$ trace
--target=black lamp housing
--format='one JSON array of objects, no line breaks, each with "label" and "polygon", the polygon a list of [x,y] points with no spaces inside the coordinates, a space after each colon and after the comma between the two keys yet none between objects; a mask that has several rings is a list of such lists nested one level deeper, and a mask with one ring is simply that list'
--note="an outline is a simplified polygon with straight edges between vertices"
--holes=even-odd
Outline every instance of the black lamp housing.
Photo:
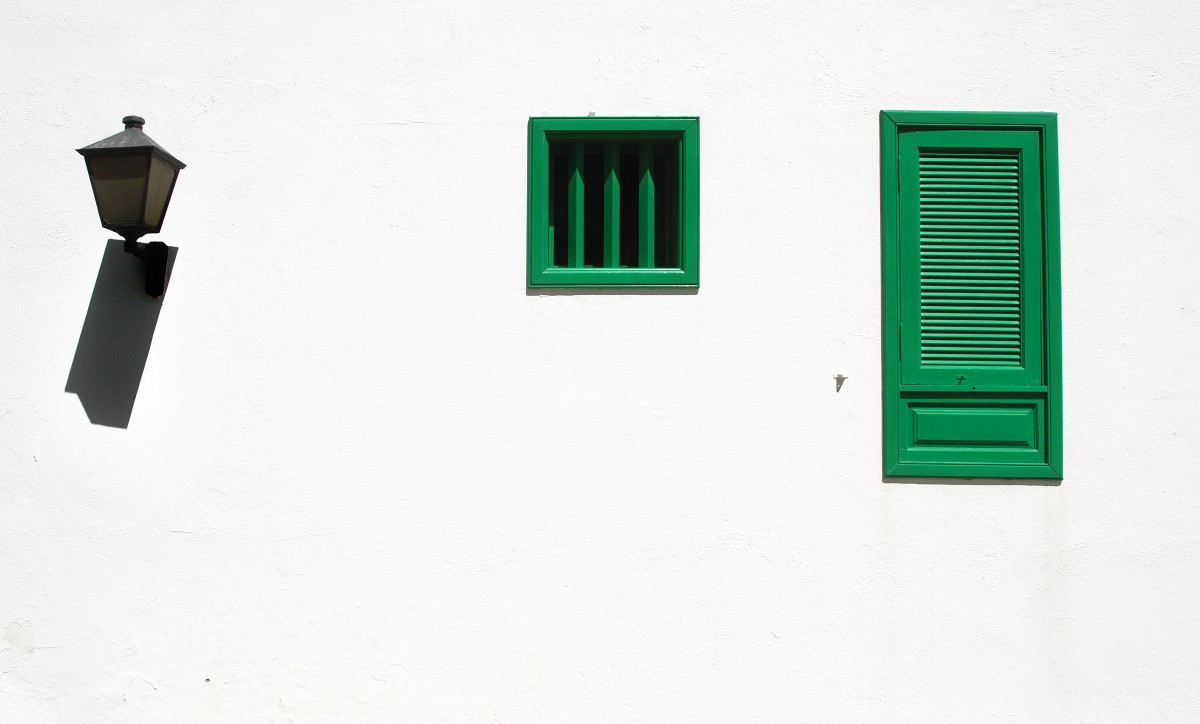
[{"label": "black lamp housing", "polygon": [[136,241],[143,235],[160,231],[179,171],[186,166],[143,132],[144,118],[126,115],[122,120],[125,125],[124,131],[77,150],[85,159],[102,226],[119,234],[125,239],[124,250],[142,258],[146,266],[146,286],[148,295],[158,297],[165,291],[167,248],[163,242],[151,242],[142,246]]}]

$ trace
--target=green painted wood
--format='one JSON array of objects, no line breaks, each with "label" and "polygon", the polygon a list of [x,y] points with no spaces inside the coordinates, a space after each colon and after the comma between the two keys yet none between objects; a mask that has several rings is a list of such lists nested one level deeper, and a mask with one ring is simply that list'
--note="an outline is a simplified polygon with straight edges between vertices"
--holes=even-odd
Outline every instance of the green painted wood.
[{"label": "green painted wood", "polygon": [[655,148],[652,142],[641,142],[639,146],[639,185],[638,264],[640,268],[649,269],[655,267],[655,183],[653,175]]},{"label": "green painted wood", "polygon": [[[528,131],[528,144],[529,150],[527,167],[528,195],[530,201],[527,205],[527,226],[529,243],[527,245],[527,266],[532,277],[532,270],[551,268],[553,259],[553,247],[556,231],[553,220],[549,217],[551,208],[549,187],[550,173],[550,155],[548,139],[531,120]],[[532,199],[542,199],[542,203],[533,203]]]},{"label": "green painted wood", "polygon": [[[672,219],[674,252],[676,257],[668,260],[670,266],[681,264],[682,252],[682,246],[681,235],[684,224],[683,217],[683,202],[682,195],[673,195],[670,212]],[[674,183],[678,186],[683,176],[682,170],[684,162],[681,143],[675,142],[675,162],[673,171]]]},{"label": "green painted wood", "polygon": [[571,134],[579,136],[592,136],[598,134],[612,134],[627,138],[648,137],[673,138],[689,130],[697,121],[697,117],[670,117],[666,116],[636,117],[621,117],[590,116],[586,117],[540,117],[530,118],[537,131],[555,134]]},{"label": "green painted wood", "polygon": [[692,279],[685,271],[677,269],[640,269],[624,268],[610,269],[598,268],[585,270],[590,273],[582,276],[579,271],[566,268],[550,268],[540,275],[541,286],[553,288],[562,287],[600,288],[611,287],[695,287]]},{"label": "green painted wood", "polygon": [[[589,117],[585,118],[531,118],[529,123],[528,286],[532,288],[563,287],[696,287],[699,283],[699,121],[693,117],[616,118]],[[584,236],[572,221],[584,217],[580,209],[568,199],[568,220],[550,218],[550,144],[564,144],[603,143],[607,171],[609,148],[616,143],[637,143],[639,150],[638,172],[641,168],[640,149],[642,144],[656,144],[659,150],[670,144],[677,144],[678,175],[667,172],[668,188],[653,174],[653,162],[649,179],[655,196],[668,193],[664,207],[677,227],[668,230],[669,235],[678,237],[678,250],[672,245],[665,268],[654,268],[654,247],[639,248],[637,268],[619,268],[619,235],[620,208],[619,157],[616,189],[610,197],[607,181],[613,174],[606,173],[604,211],[604,267],[590,268],[581,264],[558,268],[552,266],[554,235],[570,234],[570,227],[576,227],[577,240]],[[639,246],[644,218],[638,213],[638,238],[625,241]],[[627,193],[636,193],[640,205],[642,188],[640,175],[637,189],[622,189]],[[655,219],[651,215],[648,224],[654,244],[666,242],[652,237]],[[577,259],[582,259],[582,248],[573,245]],[[617,264],[609,266],[615,252]]]},{"label": "green painted wood", "polygon": [[999,406],[993,403],[955,406],[947,405],[909,405],[912,412],[912,444],[925,447],[966,446],[1004,447],[1035,451],[1039,443],[1037,401],[1024,405]]},{"label": "green painted wood", "polygon": [[986,465],[1002,469],[1015,468],[1026,473],[1046,468],[1045,401],[1043,397],[1011,391],[981,395],[971,392],[923,393],[902,396],[901,436],[902,464],[970,466],[975,476],[982,476]]},{"label": "green painted wood", "polygon": [[584,148],[582,143],[574,143],[568,148],[567,217],[567,266],[573,268],[582,267],[584,262],[585,215],[585,193],[583,177],[584,159]]},{"label": "green painted wood", "polygon": [[1041,217],[1038,138],[1035,131],[993,131],[930,130],[904,132],[899,140],[900,204],[901,317],[906,330],[902,367],[903,383],[1039,384],[1042,366],[1041,345],[1040,221]]},{"label": "green painted wood", "polygon": [[699,286],[700,247],[699,242],[700,207],[700,190],[699,125],[698,121],[685,130],[679,140],[679,177],[681,185],[679,219],[680,267],[689,273],[695,286]]},{"label": "green painted wood", "polygon": [[[1057,344],[1057,289],[1048,286],[1048,258],[1057,252],[1057,198],[1051,211],[1046,171],[1056,147],[1046,145],[1046,128],[1053,114],[1008,114],[885,112],[881,114],[881,185],[884,352],[884,465],[888,476],[1011,477],[1061,478],[1060,369]],[[919,421],[956,428],[960,441],[917,445]],[[1036,445],[1004,445],[1015,414],[1039,436]],[[925,395],[966,395],[956,410],[938,410]],[[1000,393],[1021,394],[1024,412],[1013,413],[1011,400],[995,397]]]},{"label": "green painted wood", "polygon": [[607,268],[619,268],[621,205],[619,176],[620,164],[620,145],[615,142],[610,142],[605,145],[604,168],[605,181],[604,192],[604,229],[603,266]]},{"label": "green painted wood", "polygon": [[1042,148],[1042,176],[1044,209],[1043,230],[1045,242],[1044,255],[1044,302],[1047,313],[1043,335],[1045,340],[1046,378],[1044,382],[1049,388],[1047,411],[1047,428],[1050,442],[1049,449],[1050,467],[1057,472],[1058,478],[1063,476],[1063,439],[1062,376],[1061,291],[1058,147],[1057,118],[1051,115],[1041,128]]}]

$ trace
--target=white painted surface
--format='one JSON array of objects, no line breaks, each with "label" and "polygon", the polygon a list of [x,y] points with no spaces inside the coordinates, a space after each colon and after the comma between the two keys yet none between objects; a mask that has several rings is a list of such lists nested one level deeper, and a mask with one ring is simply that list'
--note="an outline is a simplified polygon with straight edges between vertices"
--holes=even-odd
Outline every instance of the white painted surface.
[{"label": "white painted surface", "polygon": [[[1199,6],[1189,2],[750,2],[57,2],[7,1],[0,37],[0,477],[0,722],[1030,722],[1200,720],[1200,452],[1200,284]],[[881,108],[1058,111],[1061,125],[1066,479],[1061,487],[881,483],[877,114]],[[698,294],[528,295],[524,289],[526,122],[529,115],[580,114],[701,116],[702,286]],[[180,250],[128,430],[91,425],[75,396],[63,392],[108,233],[98,226],[78,147],[117,131],[125,113],[145,115],[147,132],[186,162],[161,238]]]}]

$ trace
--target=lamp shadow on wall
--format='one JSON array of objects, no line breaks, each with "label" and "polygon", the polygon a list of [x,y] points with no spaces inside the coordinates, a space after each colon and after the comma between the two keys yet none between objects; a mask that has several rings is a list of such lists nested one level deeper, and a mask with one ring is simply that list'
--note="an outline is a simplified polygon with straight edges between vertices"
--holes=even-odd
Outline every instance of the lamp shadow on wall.
[{"label": "lamp shadow on wall", "polygon": [[[126,429],[129,423],[164,298],[151,298],[145,292],[145,277],[141,260],[123,251],[123,240],[109,240],[104,253],[64,391],[77,395],[91,424]],[[178,249],[169,246],[166,273],[168,283]]]}]

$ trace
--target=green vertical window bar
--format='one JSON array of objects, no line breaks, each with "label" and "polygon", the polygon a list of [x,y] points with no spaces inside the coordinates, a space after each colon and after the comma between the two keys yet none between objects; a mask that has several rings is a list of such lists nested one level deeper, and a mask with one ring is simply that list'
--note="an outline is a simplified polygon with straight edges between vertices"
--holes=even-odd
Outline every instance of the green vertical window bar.
[{"label": "green vertical window bar", "polygon": [[578,142],[570,144],[568,151],[567,225],[567,267],[578,268],[583,266],[584,258],[585,216],[583,171],[584,167],[584,145]]},{"label": "green vertical window bar", "polygon": [[655,260],[654,250],[655,246],[655,188],[653,176],[655,145],[651,142],[642,142],[639,147],[639,268],[653,268]]},{"label": "green vertical window bar", "polygon": [[619,264],[620,234],[620,184],[619,180],[620,152],[619,144],[611,142],[605,145],[604,232],[603,266],[607,268],[617,268]]}]

